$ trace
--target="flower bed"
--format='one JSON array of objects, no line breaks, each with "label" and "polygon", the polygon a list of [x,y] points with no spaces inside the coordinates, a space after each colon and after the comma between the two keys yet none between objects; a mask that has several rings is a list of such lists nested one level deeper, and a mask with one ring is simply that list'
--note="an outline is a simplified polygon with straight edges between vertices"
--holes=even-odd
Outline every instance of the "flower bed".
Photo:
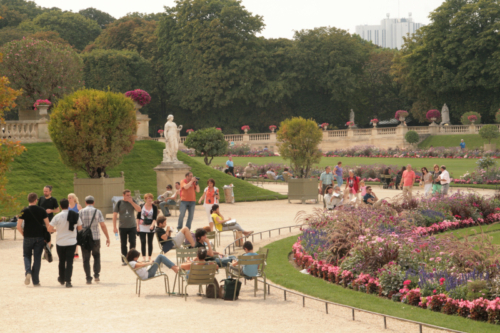
[{"label": "flower bed", "polygon": [[[306,269],[312,275],[357,291],[374,294],[399,302],[447,314],[453,314],[476,320],[499,324],[500,315],[500,246],[491,244],[486,236],[479,235],[464,242],[451,235],[437,239],[434,235],[449,230],[495,223],[500,221],[499,197],[483,198],[476,195],[460,193],[449,198],[437,197],[409,203],[382,204],[380,208],[364,207],[339,209],[332,212],[319,211],[304,218],[304,222],[309,224],[292,248],[295,262],[299,268]],[[426,215],[435,219],[444,216],[448,218],[420,227],[416,215]],[[453,215],[459,206],[467,216]],[[444,214],[428,214],[431,209]]]}]

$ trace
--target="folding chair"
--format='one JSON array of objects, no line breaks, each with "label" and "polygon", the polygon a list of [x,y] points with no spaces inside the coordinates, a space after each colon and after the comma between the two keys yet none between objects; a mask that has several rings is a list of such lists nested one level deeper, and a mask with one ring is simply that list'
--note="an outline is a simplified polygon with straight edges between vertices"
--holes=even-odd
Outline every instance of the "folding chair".
[{"label": "folding chair", "polygon": [[[184,274],[183,277],[183,282],[186,281],[185,289],[183,285],[183,288],[186,302],[187,300],[187,287],[190,285],[198,285],[200,289],[204,285],[213,285],[215,290],[215,285],[214,281],[216,272],[218,267],[216,263],[212,262],[192,262],[191,265],[190,270],[188,275]],[[217,299],[217,295],[215,295],[215,300]]]},{"label": "folding chair", "polygon": [[214,230],[216,237],[216,241],[218,238],[218,244],[213,244],[216,246],[220,246],[221,244],[221,238],[220,234],[223,232],[233,232],[233,237],[235,237],[234,231],[232,230],[223,230],[219,231],[216,227],[216,224],[214,219],[212,216],[212,220],[214,225]]},{"label": "folding chair", "polygon": [[[133,268],[128,261],[126,257],[122,255],[122,257],[124,261],[127,265],[134,273],[136,276],[136,295],[138,292],[138,297],[140,297],[141,284],[143,281],[147,281],[160,277],[164,277],[165,287],[165,292],[170,296],[169,280],[167,274],[161,271],[161,267],[159,267],[154,276],[145,280],[138,275],[137,270],[145,267],[137,268]],[[157,265],[157,263],[153,263],[153,265]],[[150,265],[145,268],[150,267],[151,267],[151,265]]]},{"label": "folding chair", "polygon": [[212,240],[213,240],[213,245],[214,243],[213,250],[216,251],[217,235],[216,231],[210,231],[212,232],[207,232],[206,236],[209,241]]},{"label": "folding chair", "polygon": [[176,265],[178,266],[179,270],[175,277],[173,289],[175,292],[175,286],[177,281],[178,283],[178,287],[179,293],[180,295],[181,289],[181,277],[185,277],[186,273],[185,271],[181,269],[181,265],[186,262],[187,257],[188,258],[197,258],[198,248],[186,249],[182,249],[176,248]]},{"label": "folding chair", "polygon": [[[258,282],[257,278],[261,277],[264,281],[264,299],[266,299],[266,278],[265,271],[266,262],[268,251],[264,254],[254,255],[246,255],[238,256],[238,262],[236,266],[227,266],[226,271],[227,276],[233,277],[237,279],[238,282],[240,278],[250,279],[254,279],[254,297],[256,296],[256,292],[258,288]],[[244,265],[258,265],[257,271],[257,275],[251,277],[244,275],[242,270]],[[233,301],[236,296],[236,291],[233,297]],[[230,268],[234,267],[234,270]]]}]

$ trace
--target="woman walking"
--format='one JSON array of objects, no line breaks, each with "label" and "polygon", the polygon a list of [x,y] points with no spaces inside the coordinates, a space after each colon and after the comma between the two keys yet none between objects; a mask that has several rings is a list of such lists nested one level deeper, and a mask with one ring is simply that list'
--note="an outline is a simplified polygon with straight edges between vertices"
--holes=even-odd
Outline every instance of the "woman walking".
[{"label": "woman walking", "polygon": [[424,194],[426,198],[431,192],[433,180],[432,174],[430,173],[426,167],[422,167],[421,172],[422,172],[422,176],[420,182],[420,183],[424,185]]},{"label": "woman walking", "polygon": [[336,165],[333,171],[333,172],[337,181],[337,185],[340,187],[342,186],[343,182],[343,173],[342,162],[338,162],[337,167]]},{"label": "woman walking", "polygon": [[[73,211],[77,213],[82,209],[82,207],[79,203],[78,197],[73,193],[71,193],[69,194],[68,195],[69,206],[68,210]],[[74,256],[74,259],[78,259],[79,258],[78,249],[78,245],[76,245]]]},{"label": "woman walking", "polygon": [[441,172],[439,167],[436,163],[433,167],[433,171],[432,175],[433,179],[432,188],[432,195],[434,195],[436,193],[440,194],[441,192],[441,184],[440,180],[438,180],[442,172]]},{"label": "woman walking", "polygon": [[[151,257],[153,249],[154,232],[156,221],[158,215],[158,211],[157,207],[153,204],[154,196],[150,193],[146,193],[144,196],[145,203],[141,207],[141,211],[137,215],[137,229],[141,242],[141,250],[143,261],[151,262]],[[146,244],[147,246],[147,254],[149,259],[146,261]]]},{"label": "woman walking", "polygon": [[350,200],[354,198],[358,199],[359,201],[360,183],[360,177],[354,175],[354,171],[352,169],[350,170],[349,171],[349,176],[347,179],[345,188],[344,192],[346,192],[347,189],[348,191]]},{"label": "woman walking", "polygon": [[211,230],[213,231],[213,222],[211,214],[211,209],[214,204],[219,204],[219,189],[215,185],[215,180],[211,178],[207,180],[207,186],[204,190],[204,192],[197,203],[201,203],[203,200],[203,205],[206,211],[209,225],[211,226]]}]

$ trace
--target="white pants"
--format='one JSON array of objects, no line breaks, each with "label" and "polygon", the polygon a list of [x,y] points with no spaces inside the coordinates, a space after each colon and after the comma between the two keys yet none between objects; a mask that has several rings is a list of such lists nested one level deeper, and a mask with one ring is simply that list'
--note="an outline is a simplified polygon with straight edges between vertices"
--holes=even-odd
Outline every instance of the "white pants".
[{"label": "white pants", "polygon": [[427,183],[429,184],[425,184],[424,187],[424,192],[425,190],[424,194],[426,198],[431,192],[432,188],[432,183]]}]

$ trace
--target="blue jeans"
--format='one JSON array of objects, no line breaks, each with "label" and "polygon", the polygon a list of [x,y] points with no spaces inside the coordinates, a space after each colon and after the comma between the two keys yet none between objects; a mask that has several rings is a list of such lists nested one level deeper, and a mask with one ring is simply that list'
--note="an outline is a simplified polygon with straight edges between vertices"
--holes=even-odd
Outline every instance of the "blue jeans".
[{"label": "blue jeans", "polygon": [[159,254],[155,260],[153,265],[149,268],[148,273],[148,278],[150,278],[155,276],[156,272],[160,266],[161,262],[162,263],[166,266],[171,269],[174,265],[175,266],[173,262],[168,259],[168,258],[161,254]]},{"label": "blue jeans", "polygon": [[225,258],[215,258],[215,261],[219,267],[225,267],[230,265],[233,260],[237,259],[237,257],[235,256],[229,256]]},{"label": "blue jeans", "polygon": [[195,201],[182,201],[180,202],[179,213],[178,225],[177,229],[179,230],[182,229],[183,225],[184,215],[185,217],[186,210],[188,210],[188,216],[186,224],[186,226],[189,230],[191,227],[192,221],[194,217],[194,214],[196,203]]},{"label": "blue jeans", "polygon": [[17,226],[17,222],[0,222],[0,227],[7,228],[12,228]]},{"label": "blue jeans", "polygon": [[336,175],[337,184],[339,187],[343,184],[343,180],[342,176],[340,176]]},{"label": "blue jeans", "polygon": [[168,216],[170,214],[169,211],[168,207],[165,206],[170,205],[176,206],[176,202],[173,200],[169,199],[169,200],[161,202],[159,205],[164,215],[164,216]]},{"label": "blue jeans", "polygon": [[[24,238],[23,245],[23,252],[24,262],[26,274],[31,274],[33,284],[36,285],[40,283],[39,278],[39,274],[41,266],[41,258],[43,250],[45,243],[43,237],[28,237]],[[31,265],[33,255],[33,267]]]},{"label": "blue jeans", "polygon": [[276,180],[279,180],[284,181],[284,177],[282,175],[278,175],[276,178]]}]

